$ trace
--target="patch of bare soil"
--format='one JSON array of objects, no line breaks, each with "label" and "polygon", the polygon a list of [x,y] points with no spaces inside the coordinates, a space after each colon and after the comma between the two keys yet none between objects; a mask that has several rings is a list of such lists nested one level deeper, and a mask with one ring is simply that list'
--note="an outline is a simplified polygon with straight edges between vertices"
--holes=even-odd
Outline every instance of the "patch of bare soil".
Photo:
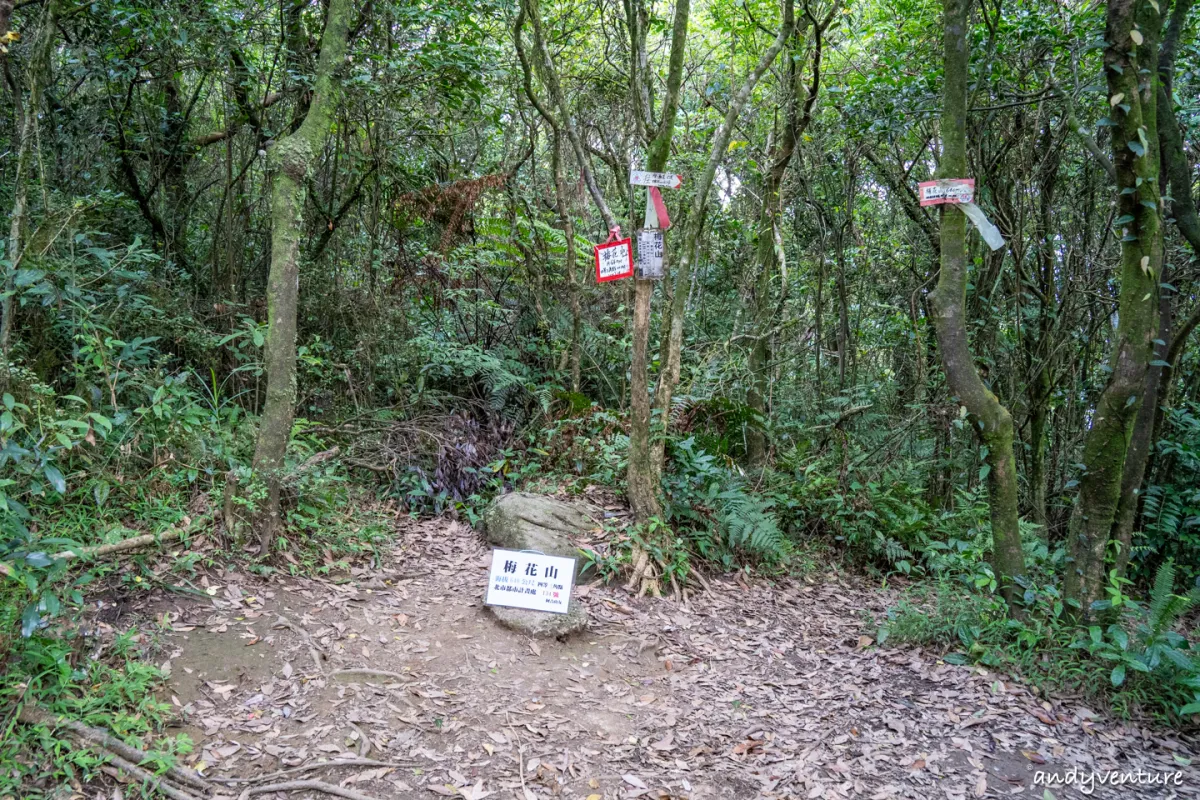
[{"label": "patch of bare soil", "polygon": [[[161,639],[171,672],[168,694],[197,745],[191,765],[240,793],[243,780],[281,772],[280,781],[314,777],[377,798],[459,797],[534,798],[979,798],[1048,796],[1034,782],[1035,770],[1182,772],[1182,786],[1095,787],[1094,797],[1193,797],[1200,793],[1200,770],[1180,763],[1194,757],[1194,742],[1185,737],[1121,724],[1074,705],[1044,702],[1024,688],[978,669],[944,664],[918,650],[877,650],[860,639],[862,610],[880,612],[887,596],[839,582],[748,585],[736,579],[715,580],[685,608],[666,600],[635,600],[616,587],[584,586],[578,590],[592,617],[588,632],[564,642],[528,640],[500,627],[481,606],[489,553],[466,526],[440,521],[401,527],[395,552],[383,570],[356,570],[349,581],[256,578],[236,572],[208,580],[212,604],[175,595],[157,597],[147,610],[174,629]],[[329,797],[295,791],[258,797]],[[1056,798],[1080,796],[1077,789],[1054,788]]]}]

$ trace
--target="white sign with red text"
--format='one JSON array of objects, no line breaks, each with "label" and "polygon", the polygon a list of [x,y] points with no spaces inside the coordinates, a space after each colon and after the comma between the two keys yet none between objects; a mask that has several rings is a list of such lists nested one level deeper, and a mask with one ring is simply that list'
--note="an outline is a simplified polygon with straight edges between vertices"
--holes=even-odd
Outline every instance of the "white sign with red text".
[{"label": "white sign with red text", "polygon": [[486,605],[503,606],[562,614],[567,614],[576,568],[576,559],[546,555],[539,552],[496,549],[493,553],[485,601]]},{"label": "white sign with red text", "polygon": [[947,203],[962,204],[973,202],[975,183],[974,179],[944,179],[918,183],[920,206],[927,206]]}]

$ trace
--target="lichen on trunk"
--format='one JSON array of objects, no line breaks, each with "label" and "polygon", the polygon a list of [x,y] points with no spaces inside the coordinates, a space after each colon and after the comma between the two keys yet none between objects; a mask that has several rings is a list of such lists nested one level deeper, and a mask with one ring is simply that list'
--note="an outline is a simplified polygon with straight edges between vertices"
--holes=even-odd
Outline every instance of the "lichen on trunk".
[{"label": "lichen on trunk", "polygon": [[[993,545],[992,566],[1002,594],[1011,603],[1016,595],[1016,580],[1025,572],[1019,527],[1017,477],[1013,451],[1014,429],[1012,416],[982,380],[974,364],[969,344],[965,314],[967,282],[966,215],[953,204],[943,205],[940,234],[940,269],[937,287],[932,296],[938,343],[949,387],[967,412],[967,417],[983,445],[989,495]],[[968,51],[967,27],[971,0],[944,0],[944,40],[945,76],[941,130],[943,149],[939,173],[941,178],[967,178],[966,138]]]},{"label": "lichen on trunk", "polygon": [[253,468],[267,485],[268,498],[258,520],[262,554],[267,554],[281,527],[281,488],[296,399],[296,322],[299,293],[299,250],[308,178],[319,153],[327,141],[336,105],[336,73],[345,58],[353,0],[330,0],[311,101],[301,127],[272,146],[268,159],[273,174],[271,252],[267,291],[269,329],[264,348],[264,369],[267,380],[265,405],[260,419]]}]

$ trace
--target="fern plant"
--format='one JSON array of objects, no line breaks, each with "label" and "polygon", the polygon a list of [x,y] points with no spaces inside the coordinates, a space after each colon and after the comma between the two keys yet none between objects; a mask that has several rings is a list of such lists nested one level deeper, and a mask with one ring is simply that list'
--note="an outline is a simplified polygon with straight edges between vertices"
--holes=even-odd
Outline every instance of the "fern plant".
[{"label": "fern plant", "polygon": [[1167,561],[1158,568],[1147,606],[1124,597],[1120,606],[1126,610],[1124,625],[1120,619],[1103,629],[1098,625],[1090,626],[1085,637],[1070,645],[1100,659],[1115,662],[1110,675],[1111,684],[1116,688],[1124,685],[1131,671],[1143,674],[1163,686],[1177,686],[1180,691],[1193,690],[1193,701],[1178,709],[1181,715],[1200,713],[1200,665],[1188,640],[1174,629],[1181,616],[1193,606],[1196,597],[1174,594],[1176,571],[1173,562]]}]

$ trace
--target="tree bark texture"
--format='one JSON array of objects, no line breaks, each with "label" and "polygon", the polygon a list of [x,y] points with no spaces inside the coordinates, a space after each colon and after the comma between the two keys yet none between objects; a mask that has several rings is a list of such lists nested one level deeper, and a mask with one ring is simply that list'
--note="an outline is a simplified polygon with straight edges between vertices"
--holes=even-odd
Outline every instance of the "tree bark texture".
[{"label": "tree bark texture", "polygon": [[[1014,426],[1011,414],[984,383],[975,366],[969,343],[965,316],[967,283],[966,216],[954,204],[942,205],[939,281],[932,299],[939,348],[950,389],[960,401],[983,446],[987,471],[993,540],[992,564],[1001,592],[1010,603],[1017,594],[1014,580],[1025,573],[1018,520],[1018,482],[1013,452]],[[969,60],[967,32],[971,0],[944,0],[944,87],[941,132],[943,147],[939,178],[967,178],[966,138],[967,86]]]},{"label": "tree bark texture", "polygon": [[311,100],[303,120],[296,131],[279,140],[270,150],[269,161],[273,172],[271,254],[267,291],[269,329],[264,350],[264,366],[267,382],[265,403],[259,427],[253,466],[266,483],[269,496],[260,520],[261,552],[266,555],[281,526],[280,492],[286,452],[294,416],[296,396],[296,332],[299,291],[299,246],[302,233],[306,185],[329,136],[337,103],[336,73],[345,59],[353,0],[330,0]]},{"label": "tree bark texture", "polygon": [[1158,91],[1157,48],[1162,15],[1149,4],[1128,0],[1112,0],[1107,4],[1104,61],[1112,127],[1112,161],[1117,177],[1119,223],[1122,236],[1118,317],[1110,360],[1111,376],[1096,405],[1085,440],[1079,489],[1068,533],[1068,558],[1065,580],[1065,596],[1084,618],[1090,616],[1092,605],[1103,597],[1106,584],[1105,560],[1118,505],[1132,427],[1139,411],[1157,329],[1159,280],[1163,259],[1163,238],[1160,213],[1159,162],[1156,112]]}]

